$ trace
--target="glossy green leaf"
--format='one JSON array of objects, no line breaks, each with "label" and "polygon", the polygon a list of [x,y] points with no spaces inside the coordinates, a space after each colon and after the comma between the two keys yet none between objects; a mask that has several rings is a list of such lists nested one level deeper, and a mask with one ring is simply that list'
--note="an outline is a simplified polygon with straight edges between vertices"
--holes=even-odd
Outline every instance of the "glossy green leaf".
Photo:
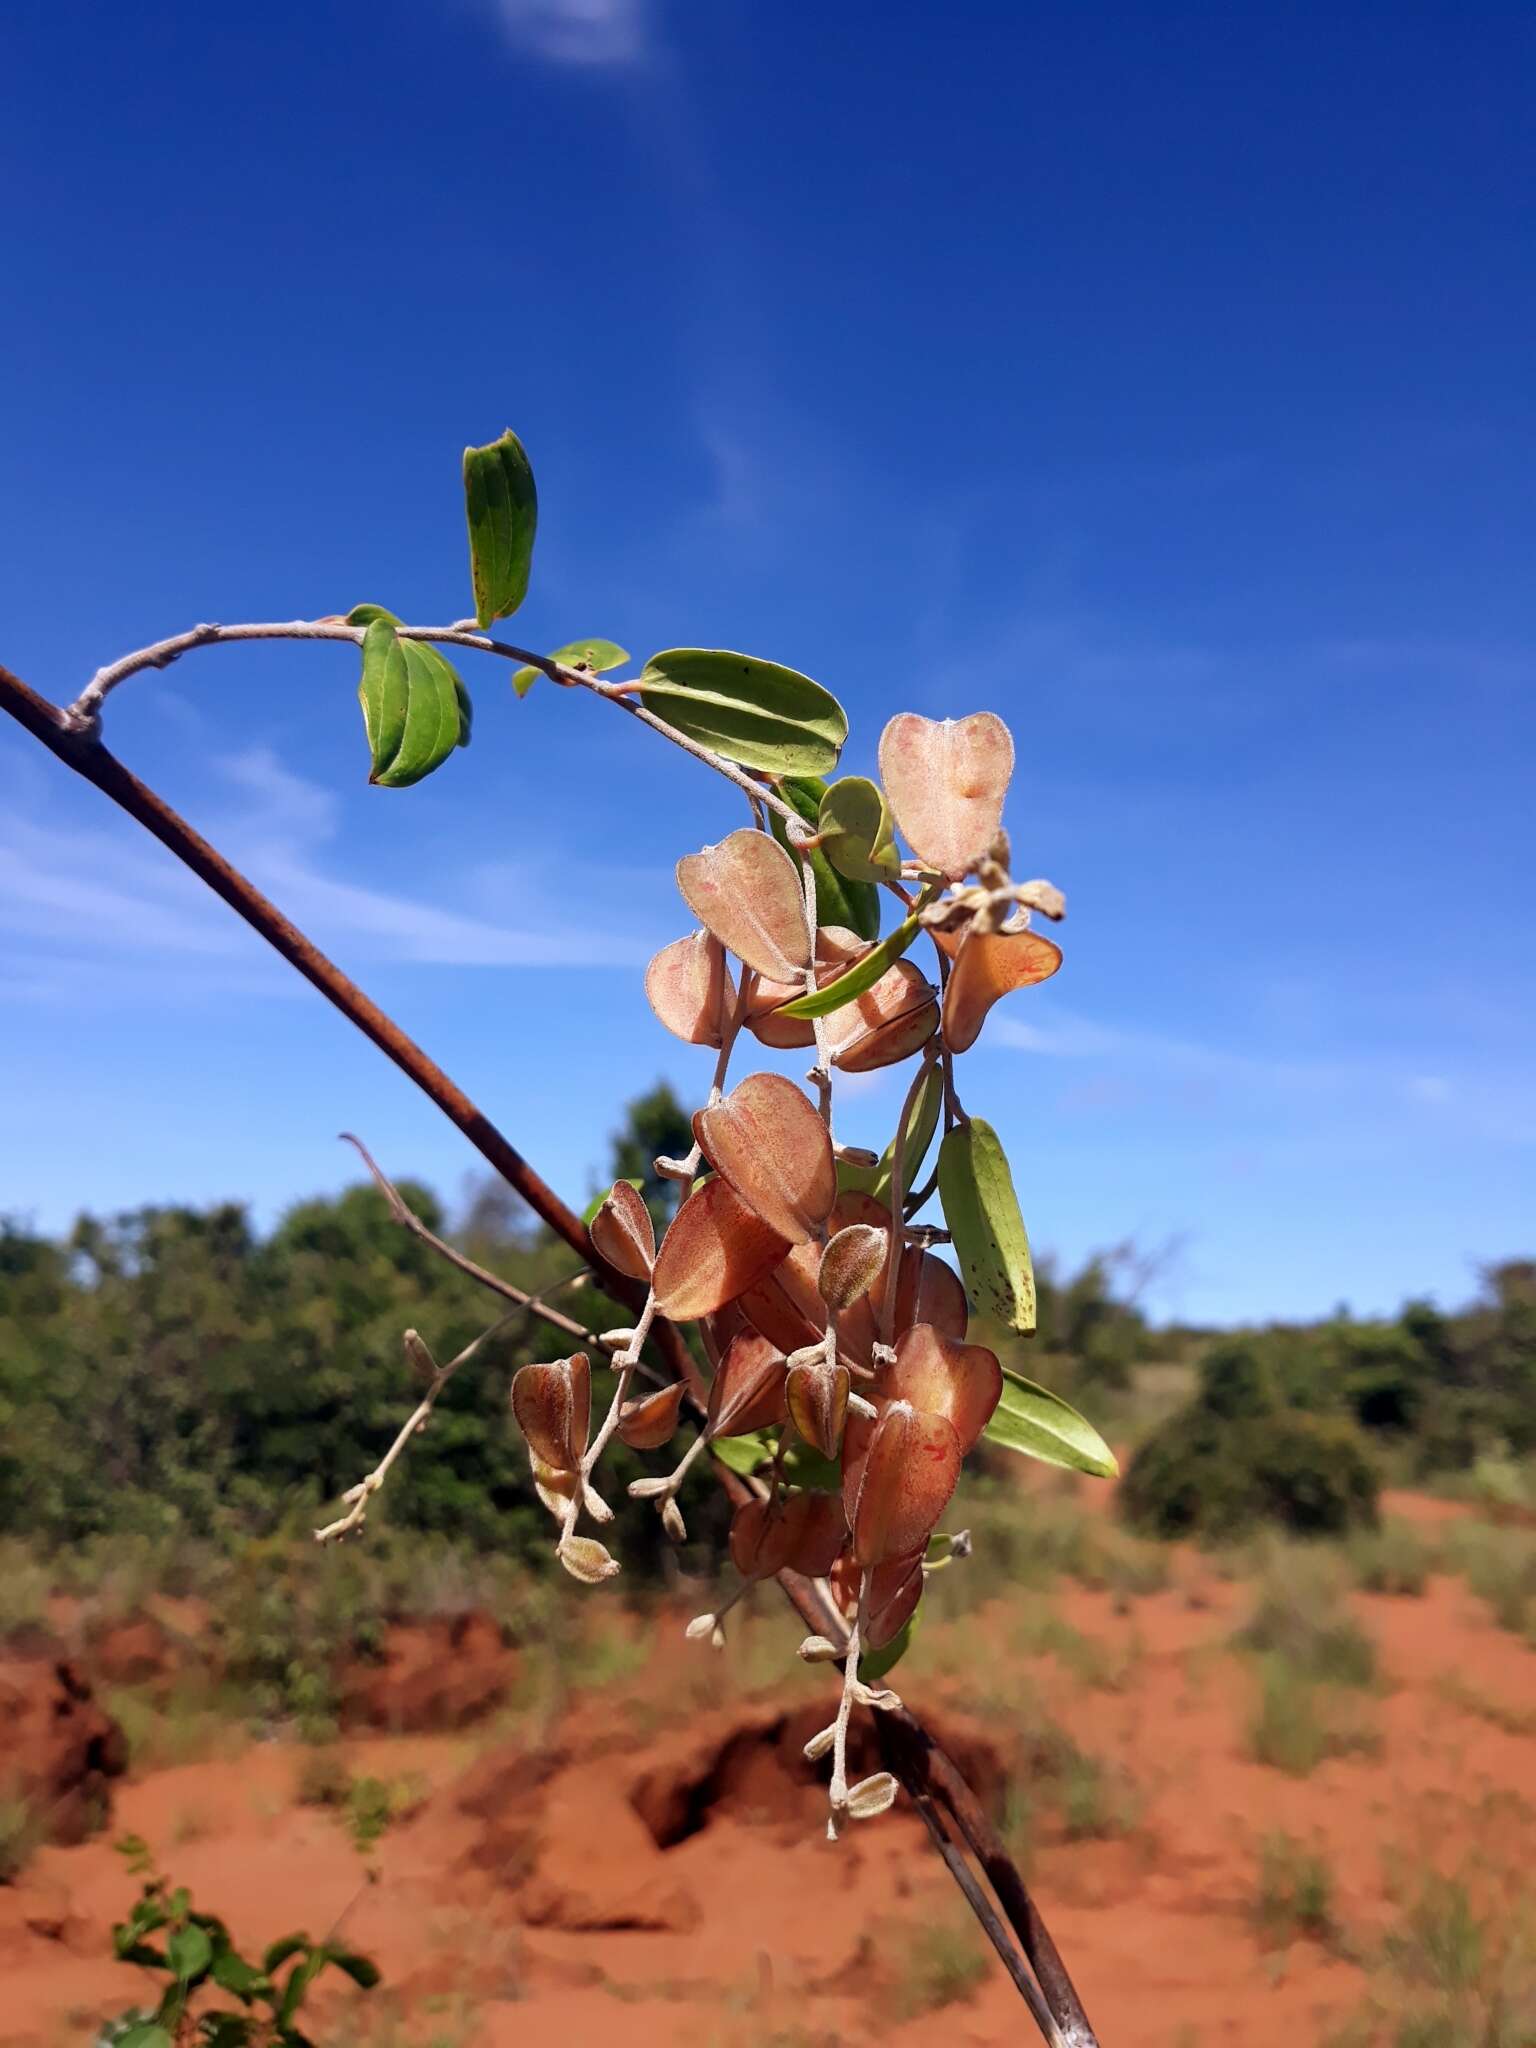
[{"label": "glossy green leaf", "polygon": [[878,785],[866,777],[844,777],[828,788],[820,803],[817,824],[829,862],[840,874],[851,880],[874,884],[899,878],[902,859],[895,844],[892,814]]},{"label": "glossy green leaf", "polygon": [[744,1435],[726,1438],[711,1439],[709,1449],[712,1456],[741,1476],[749,1476],[773,1457],[773,1443],[766,1432],[756,1432]]},{"label": "glossy green leaf", "polygon": [[[878,937],[881,922],[878,890],[870,883],[852,881],[837,871],[820,848],[813,848],[809,856],[817,888],[817,923],[822,926],[840,926],[871,942]],[[829,785],[820,777],[784,777],[778,784],[779,794],[808,824],[817,825],[821,800]],[[772,810],[769,814],[770,827],[780,843],[793,853],[784,820]]]},{"label": "glossy green leaf", "polygon": [[725,650],[671,649],[652,656],[640,678],[640,700],[648,710],[691,739],[745,767],[776,775],[818,775],[835,766],[848,729],[846,714],[834,697],[806,676],[779,664]]},{"label": "glossy green leaf", "polygon": [[270,1981],[265,1974],[236,1953],[228,1950],[214,1958],[211,1973],[213,1981],[223,1988],[246,2000],[257,1991],[267,1987]]},{"label": "glossy green leaf", "polygon": [[876,1684],[890,1672],[907,1653],[919,1623],[920,1613],[913,1612],[888,1642],[879,1648],[860,1655],[859,1676],[867,1684]]},{"label": "glossy green leaf", "polygon": [[267,1947],[263,1955],[262,1966],[269,1973],[275,1970],[284,1962],[309,1946],[309,1937],[301,1933],[279,1938]]},{"label": "glossy green leaf", "polygon": [[[629,653],[610,640],[590,638],[571,642],[551,652],[549,659],[566,666],[586,668],[596,675],[624,665],[630,658]],[[525,697],[542,672],[531,665],[516,669],[512,677],[512,685],[519,698]]]},{"label": "glossy green leaf", "polygon": [[537,498],[531,466],[519,438],[508,429],[495,443],[464,450],[463,467],[473,586],[478,621],[483,628],[517,611],[527,592],[537,518]]},{"label": "glossy green leaf", "polygon": [[346,617],[346,623],[353,626],[367,626],[379,620],[385,621],[392,625],[398,626],[403,622],[395,615],[382,606],[370,603],[362,603],[353,607]]},{"label": "glossy green leaf", "polygon": [[[907,1115],[904,1138],[903,1167],[904,1197],[919,1184],[923,1167],[937,1127],[944,1096],[944,1076],[941,1064],[935,1061],[928,1064]],[[893,1140],[882,1154],[879,1166],[874,1172],[869,1191],[886,1207],[890,1207],[894,1154]]]},{"label": "glossy green leaf", "polygon": [[171,1934],[167,1943],[167,1959],[170,1967],[180,1981],[189,1982],[206,1971],[212,1959],[212,1945],[206,1932],[198,1926],[188,1925]]},{"label": "glossy green leaf", "polygon": [[1001,1401],[983,1432],[984,1438],[1005,1448],[1057,1466],[1103,1477],[1116,1477],[1119,1469],[1113,1454],[1093,1426],[1060,1397],[1005,1367]]},{"label": "glossy green leaf", "polygon": [[[381,613],[368,621],[362,647],[362,671],[359,693],[371,759],[370,783],[386,787],[405,787],[419,781],[439,766],[456,747],[469,744],[472,717],[468,695],[456,671],[434,645],[400,638],[388,616]],[[357,612],[378,610],[359,606]]]},{"label": "glossy green leaf", "polygon": [[827,1015],[843,1007],[871,988],[910,947],[920,928],[915,911],[843,974],[817,989],[780,1006],[777,1014],[794,1018],[814,1018]]},{"label": "glossy green leaf", "polygon": [[356,1952],[331,1947],[326,1950],[327,1960],[361,1988],[366,1989],[375,1988],[381,1980],[381,1972],[371,1959]]},{"label": "glossy green leaf", "polygon": [[972,1308],[1019,1333],[1032,1333],[1036,1325],[1036,1292],[1029,1245],[1006,1156],[992,1126],[976,1117],[951,1128],[940,1148],[938,1176],[942,1207]]}]

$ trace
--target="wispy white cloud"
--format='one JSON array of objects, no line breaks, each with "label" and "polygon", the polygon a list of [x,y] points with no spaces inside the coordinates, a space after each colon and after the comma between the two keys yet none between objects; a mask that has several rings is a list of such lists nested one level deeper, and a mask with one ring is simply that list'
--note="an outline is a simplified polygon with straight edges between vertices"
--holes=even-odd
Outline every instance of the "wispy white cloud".
[{"label": "wispy white cloud", "polygon": [[[318,942],[354,961],[460,967],[633,966],[649,952],[643,933],[592,919],[590,906],[605,895],[584,873],[550,882],[532,872],[501,878],[495,901],[516,906],[511,917],[492,917],[440,906],[475,896],[474,877],[435,868],[423,875],[421,896],[368,886],[333,872],[330,855],[342,823],[335,795],[291,772],[267,749],[253,748],[211,763],[233,798],[210,836]],[[43,815],[0,814],[0,926],[10,954],[0,993],[12,1001],[70,1001],[79,995],[82,976],[142,974],[146,959],[183,976],[197,962],[203,988],[249,991],[280,985],[283,973],[253,970],[252,941],[226,910],[170,858],[125,830],[60,825]],[[583,908],[579,919],[565,914],[563,895],[574,886]]]},{"label": "wispy white cloud", "polygon": [[649,47],[650,25],[645,0],[493,0],[494,13],[513,50],[555,65],[591,69],[631,67],[643,61]]}]

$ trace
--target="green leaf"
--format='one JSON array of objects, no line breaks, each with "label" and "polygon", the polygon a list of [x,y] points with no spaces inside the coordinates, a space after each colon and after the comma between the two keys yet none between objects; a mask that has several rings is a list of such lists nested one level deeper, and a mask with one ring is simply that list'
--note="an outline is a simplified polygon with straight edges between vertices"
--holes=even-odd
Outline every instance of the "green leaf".
[{"label": "green leaf", "polygon": [[1118,1476],[1117,1460],[1092,1425],[1060,1397],[1005,1367],[1001,1401],[984,1431],[985,1438],[1008,1449],[1060,1467],[1108,1478]]},{"label": "green leaf", "polygon": [[300,1933],[277,1939],[263,1952],[262,1967],[268,1973],[275,1971],[282,1963],[309,1946],[308,1935]]},{"label": "green leaf", "polygon": [[[927,1066],[908,1114],[905,1127],[903,1162],[904,1198],[918,1183],[938,1122],[944,1095],[944,1075],[942,1065],[935,1060]],[[885,1149],[869,1190],[875,1198],[890,1208],[895,1147],[893,1140]]]},{"label": "green leaf", "polygon": [[[879,890],[869,883],[852,881],[837,871],[820,848],[812,848],[809,857],[817,886],[817,924],[841,926],[870,941],[878,938],[881,918]],[[829,785],[820,777],[783,777],[778,786],[780,796],[812,827],[818,823],[821,800]],[[768,817],[773,834],[787,850],[793,852],[784,820],[772,810]]]},{"label": "green leaf", "polygon": [[381,1980],[381,1971],[371,1959],[358,1953],[340,1950],[333,1947],[326,1950],[327,1960],[362,1989],[374,1989]]},{"label": "green leaf", "polygon": [[131,2027],[117,2038],[117,2048],[173,2048],[172,2036],[165,2028],[153,2022],[143,2022]]},{"label": "green leaf", "polygon": [[691,739],[745,767],[776,775],[818,775],[835,766],[848,729],[846,713],[831,694],[801,673],[765,660],[723,650],[671,649],[652,656],[640,678],[640,699],[646,708]]},{"label": "green leaf", "polygon": [[920,1617],[918,1612],[913,1612],[890,1640],[879,1649],[860,1656],[859,1677],[869,1684],[876,1684],[891,1671],[907,1652],[917,1628]]},{"label": "green leaf", "polygon": [[840,1461],[826,1457],[803,1440],[798,1439],[786,1449],[783,1464],[784,1475],[789,1484],[807,1490],[825,1492],[837,1495],[842,1491],[843,1477]]},{"label": "green leaf", "polygon": [[277,2013],[278,2022],[283,2026],[289,2024],[305,1999],[310,1988],[325,1966],[327,1959],[326,1951],[321,1947],[311,1949],[302,1962],[296,1963],[285,1984]]},{"label": "green leaf", "polygon": [[766,1433],[758,1432],[752,1434],[729,1438],[711,1439],[709,1446],[710,1454],[742,1477],[748,1476],[773,1457],[773,1445]]},{"label": "green leaf", "polygon": [[863,994],[909,949],[921,928],[915,911],[843,974],[825,985],[779,1006],[777,1014],[795,1018],[814,1018],[830,1014]]},{"label": "green leaf", "polygon": [[478,621],[483,628],[517,611],[527,592],[537,518],[537,496],[530,464],[519,438],[508,429],[495,443],[464,450],[463,469],[473,585]]},{"label": "green leaf", "polygon": [[456,747],[470,743],[470,700],[456,671],[433,645],[399,637],[387,616],[369,621],[363,643],[359,695],[371,757],[370,784],[395,788],[413,785],[437,768]]},{"label": "green leaf", "polygon": [[972,1308],[1020,1333],[1031,1334],[1036,1327],[1036,1294],[1030,1249],[1006,1157],[993,1127],[974,1117],[950,1129],[941,1145],[938,1169],[939,1191],[946,1224],[950,1232]]},{"label": "green leaf", "polygon": [[232,1951],[227,1951],[214,1957],[211,1972],[212,1980],[222,1988],[248,2001],[254,1993],[269,1986],[269,1979],[264,1971],[260,1970]]},{"label": "green leaf", "polygon": [[398,627],[402,622],[398,617],[383,607],[372,603],[362,603],[353,607],[346,617],[346,623],[353,626],[367,626],[377,621],[381,620]]},{"label": "green leaf", "polygon": [[[592,638],[575,641],[553,651],[548,659],[566,666],[580,666],[598,674],[620,667],[630,659],[630,655],[613,641]],[[516,669],[511,679],[513,687],[519,698],[525,697],[542,672],[530,665]]]},{"label": "green leaf", "polygon": [[252,2021],[244,2016],[226,2012],[207,2015],[200,2021],[201,2037],[207,2048],[245,2048],[251,2037]]},{"label": "green leaf", "polygon": [[186,1984],[206,1972],[212,1959],[212,1944],[205,1930],[194,1925],[181,1928],[169,1937],[167,1945],[167,1959],[172,1970],[180,1981]]},{"label": "green leaf", "polygon": [[898,879],[902,863],[895,843],[892,817],[881,788],[867,777],[843,777],[827,790],[820,803],[817,825],[830,863],[843,877],[872,884]]}]

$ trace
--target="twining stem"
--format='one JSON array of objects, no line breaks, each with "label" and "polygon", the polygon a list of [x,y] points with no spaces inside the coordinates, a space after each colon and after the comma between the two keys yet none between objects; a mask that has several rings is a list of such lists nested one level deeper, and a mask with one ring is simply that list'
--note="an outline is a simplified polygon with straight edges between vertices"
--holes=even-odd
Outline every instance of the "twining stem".
[{"label": "twining stem", "polygon": [[[369,1501],[383,1486],[391,1469],[414,1436],[424,1427],[443,1389],[459,1370],[514,1322],[520,1320],[527,1307],[523,1302],[477,1336],[444,1366],[434,1364],[427,1390],[376,1467],[342,1497],[351,1507],[346,1515],[315,1531],[315,1540],[322,1544],[341,1538],[364,1524]],[[421,1341],[415,1331],[405,1333],[407,1354]]]}]

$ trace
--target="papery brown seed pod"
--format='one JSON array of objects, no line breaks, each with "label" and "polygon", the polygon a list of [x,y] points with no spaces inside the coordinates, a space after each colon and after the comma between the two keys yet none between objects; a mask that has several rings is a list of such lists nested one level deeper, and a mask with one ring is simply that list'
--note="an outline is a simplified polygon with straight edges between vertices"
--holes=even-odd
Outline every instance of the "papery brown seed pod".
[{"label": "papery brown seed pod", "polygon": [[794,859],[768,834],[743,827],[719,843],[679,860],[676,871],[679,889],[699,922],[749,967],[772,979],[789,982],[811,962],[811,948],[805,924],[801,879]]},{"label": "papery brown seed pod", "polygon": [[928,1324],[917,1324],[903,1333],[897,1342],[895,1363],[882,1367],[871,1391],[876,1403],[904,1401],[920,1413],[943,1415],[954,1428],[963,1456],[973,1448],[995,1411],[1002,1394],[1003,1376],[997,1356],[986,1347],[961,1343]]},{"label": "papery brown seed pod", "polygon": [[887,1231],[869,1223],[853,1223],[839,1230],[830,1238],[823,1253],[818,1273],[818,1291],[832,1313],[846,1312],[869,1291],[881,1274],[887,1256],[888,1238]]},{"label": "papery brown seed pod", "polygon": [[933,1034],[939,1023],[938,993],[912,961],[899,959],[869,990],[830,1014],[826,1021],[832,1064],[844,1072],[865,1072],[902,1061],[917,1051]]},{"label": "papery brown seed pod", "polygon": [[[803,976],[788,982],[760,978],[747,1003],[746,1026],[762,1043],[777,1049],[798,1049],[811,1047],[816,1042],[813,1021],[777,1015],[779,1006],[804,994]],[[847,927],[820,926],[816,935],[817,986],[823,986],[835,979],[868,950],[868,943]]]},{"label": "papery brown seed pod", "polygon": [[823,1361],[789,1366],[786,1376],[785,1395],[789,1417],[802,1438],[825,1457],[836,1458],[841,1446],[851,1383],[846,1366],[829,1366]]},{"label": "papery brown seed pod", "polygon": [[959,880],[984,857],[1000,829],[1003,803],[1014,765],[1013,741],[1006,725],[992,712],[980,712],[959,720],[932,721],[912,713],[899,714],[887,723],[879,744],[879,773],[898,826],[920,860],[950,880]]},{"label": "papery brown seed pod", "polygon": [[744,1291],[738,1304],[751,1325],[787,1355],[816,1341],[826,1330],[826,1311],[816,1283],[821,1253],[819,1245],[796,1245],[773,1271]]},{"label": "papery brown seed pod", "polygon": [[734,986],[727,968],[723,945],[711,932],[699,930],[664,947],[649,961],[645,976],[645,993],[658,1020],[674,1035],[690,1044],[720,1048],[734,1002]]},{"label": "papery brown seed pod", "polygon": [[837,1496],[821,1492],[807,1491],[792,1496],[784,1507],[784,1517],[791,1531],[784,1563],[791,1569],[811,1578],[823,1577],[829,1572],[847,1544],[849,1534],[841,1501]]},{"label": "papery brown seed pod", "polygon": [[851,1501],[845,1487],[844,1505],[853,1533],[854,1555],[866,1568],[909,1555],[921,1548],[946,1509],[959,1479],[962,1461],[958,1436],[944,1416],[920,1414],[905,1402],[895,1402],[885,1408],[874,1428],[859,1469],[856,1495]]},{"label": "papery brown seed pod", "polygon": [[686,1392],[685,1382],[679,1381],[654,1393],[625,1403],[620,1412],[616,1433],[629,1447],[639,1450],[653,1450],[669,1442],[677,1429],[682,1401]]},{"label": "papery brown seed pod", "polygon": [[[935,1254],[908,1245],[901,1254],[896,1313],[892,1325],[893,1338],[920,1321],[932,1325],[946,1336],[964,1339],[968,1324],[968,1305],[962,1280],[946,1262]],[[883,1264],[868,1294],[838,1320],[839,1349],[857,1364],[873,1365],[872,1345],[877,1341],[886,1282]]]},{"label": "papery brown seed pod", "polygon": [[573,1472],[579,1469],[590,1429],[590,1370],[587,1354],[581,1352],[565,1360],[525,1365],[512,1375],[511,1403],[515,1419],[534,1455],[557,1471]]},{"label": "papery brown seed pod", "polygon": [[992,934],[970,931],[955,950],[955,962],[948,979],[942,1009],[942,1026],[945,1046],[953,1053],[963,1053],[973,1045],[992,1006],[1009,992],[1045,981],[1062,966],[1062,951],[1050,939],[1025,930]]},{"label": "papery brown seed pod", "polygon": [[785,1388],[786,1362],[783,1354],[763,1337],[746,1331],[731,1342],[710,1384],[706,1434],[711,1439],[750,1434],[786,1421]]},{"label": "papery brown seed pod", "polygon": [[725,1180],[717,1177],[706,1182],[687,1198],[664,1234],[651,1282],[660,1313],[674,1321],[688,1321],[713,1312],[738,1297],[779,1263],[789,1248],[787,1241],[762,1221]]},{"label": "papery brown seed pod", "polygon": [[920,1602],[924,1586],[923,1556],[921,1552],[875,1567],[867,1575],[865,1626],[862,1639],[865,1649],[876,1650],[888,1644],[911,1617]]},{"label": "papery brown seed pod", "polygon": [[828,1128],[805,1093],[789,1079],[769,1072],[746,1076],[722,1101],[694,1114],[694,1138],[709,1161],[768,1226],[791,1244],[806,1242],[818,1233],[832,1209],[837,1193],[836,1167]]},{"label": "papery brown seed pod", "polygon": [[744,1578],[752,1579],[772,1577],[785,1566],[791,1541],[791,1530],[777,1504],[754,1498],[738,1507],[732,1519],[729,1546],[732,1562]]},{"label": "papery brown seed pod", "polygon": [[649,1279],[655,1257],[655,1238],[652,1218],[641,1194],[626,1180],[616,1181],[589,1223],[589,1234],[596,1249],[616,1270],[632,1279]]}]

